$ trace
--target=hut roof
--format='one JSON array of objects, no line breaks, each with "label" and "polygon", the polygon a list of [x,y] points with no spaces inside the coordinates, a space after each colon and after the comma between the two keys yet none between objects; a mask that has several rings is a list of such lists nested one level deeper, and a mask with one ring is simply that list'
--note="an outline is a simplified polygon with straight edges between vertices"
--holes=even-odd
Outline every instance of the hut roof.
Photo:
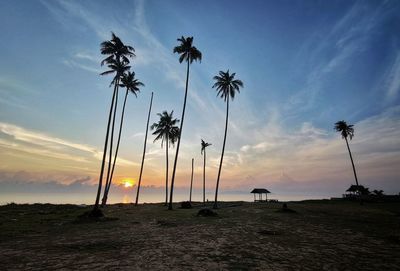
[{"label": "hut roof", "polygon": [[253,189],[250,193],[272,193],[266,189],[262,188],[257,188]]},{"label": "hut roof", "polygon": [[361,185],[357,185],[359,186],[355,185],[351,185],[346,191],[347,192],[354,192],[363,191],[365,188]]}]

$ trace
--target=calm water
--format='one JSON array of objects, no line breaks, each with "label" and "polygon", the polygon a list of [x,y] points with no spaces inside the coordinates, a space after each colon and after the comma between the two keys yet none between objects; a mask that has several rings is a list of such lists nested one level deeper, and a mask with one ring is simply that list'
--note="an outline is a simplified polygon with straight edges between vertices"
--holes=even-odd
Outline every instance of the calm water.
[{"label": "calm water", "polygon": [[[95,197],[95,193],[48,193],[44,194],[36,193],[11,193],[7,194],[0,194],[0,205],[6,204],[11,202],[18,203],[41,203],[64,204],[93,204]],[[327,195],[293,195],[273,194],[269,194],[267,199],[277,199],[280,201],[292,201],[310,199],[314,199],[331,198]],[[134,202],[136,195],[136,191],[131,191],[123,193],[118,192],[109,194],[109,203],[129,203]],[[217,200],[224,201],[253,201],[253,195],[249,193],[241,193],[220,193]],[[163,202],[165,198],[165,193],[141,193],[139,203],[150,203]],[[179,202],[188,200],[188,193],[174,193],[174,201]],[[202,201],[202,197],[201,194],[195,194],[192,198],[193,201]],[[213,201],[214,197],[213,193],[211,193],[206,197],[209,201]]]}]

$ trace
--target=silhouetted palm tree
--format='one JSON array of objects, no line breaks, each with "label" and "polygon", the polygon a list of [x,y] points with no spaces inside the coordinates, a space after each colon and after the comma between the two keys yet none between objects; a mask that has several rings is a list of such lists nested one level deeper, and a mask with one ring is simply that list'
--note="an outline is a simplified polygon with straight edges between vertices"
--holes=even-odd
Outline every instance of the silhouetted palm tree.
[{"label": "silhouetted palm tree", "polygon": [[105,63],[109,63],[112,59],[117,60],[124,62],[129,63],[129,58],[133,57],[135,56],[134,51],[135,51],[133,47],[126,45],[112,32],[111,31],[112,36],[112,40],[102,42],[100,46],[101,46],[101,54],[109,56],[102,60],[101,65],[104,65]]},{"label": "silhouetted palm tree", "polygon": [[173,110],[169,115],[167,111],[162,111],[164,112],[156,114],[160,117],[159,121],[151,126],[151,130],[156,130],[151,134],[156,135],[154,142],[161,139],[161,147],[163,147],[164,140],[166,143],[166,189],[165,206],[168,202],[168,177],[169,161],[168,157],[169,157],[168,153],[169,145],[172,144],[173,146],[178,139],[179,135],[179,128],[175,125],[180,121],[173,117]]},{"label": "silhouetted palm tree", "polygon": [[137,79],[135,79],[135,72],[131,72],[127,71],[129,72],[123,74],[122,78],[120,79],[121,83],[120,82],[119,87],[127,88],[126,89],[126,91],[121,115],[119,131],[116,148],[110,177],[107,181],[104,192],[102,201],[102,205],[105,205],[107,201],[108,195],[111,185],[114,171],[119,148],[120,141],[123,123],[126,103],[128,95],[129,92],[133,93],[137,98],[137,93],[140,92],[139,86],[140,87],[145,85]]},{"label": "silhouetted palm tree", "polygon": [[[112,40],[101,42],[100,49],[102,55],[109,55],[101,63],[101,65],[106,64],[112,64],[114,60],[121,63],[125,63],[125,66],[129,68],[127,65],[129,62],[128,58],[134,56],[133,50],[134,51],[133,47],[124,45],[120,39],[112,32]],[[109,137],[110,128],[113,112],[115,113],[117,99],[119,78],[123,73],[117,72],[116,76],[112,79],[111,85],[114,85],[114,89],[111,103],[110,108],[104,147],[101,167],[100,172],[98,188],[95,202],[93,211],[98,210],[101,192],[103,176]],[[112,72],[108,71],[101,74],[104,75]],[[111,141],[110,145],[113,143]]]},{"label": "silhouetted palm tree", "polygon": [[334,128],[336,131],[341,133],[343,139],[344,138],[345,139],[347,147],[351,161],[355,179],[357,187],[358,186],[359,186],[358,180],[354,164],[352,156],[348,142],[347,138],[349,137],[351,141],[354,135],[354,130],[353,125],[349,125],[343,120],[335,123],[335,127]]},{"label": "silhouetted palm tree", "polygon": [[[124,73],[130,69],[130,66],[128,66],[128,62],[122,62],[116,59],[108,59],[107,66],[110,69],[100,74],[105,75],[115,73],[115,75],[110,85],[114,85],[115,97],[115,103],[113,108],[111,130],[110,142],[109,151],[109,155],[107,173],[106,184],[104,193],[106,193],[107,186],[109,182],[111,173],[112,154],[113,150],[114,136],[115,118],[116,119],[118,100],[118,94],[119,84],[122,77]],[[102,205],[106,204],[103,201]],[[104,200],[104,195],[103,198]]]},{"label": "silhouetted palm tree", "polygon": [[152,105],[153,97],[153,91],[151,94],[151,99],[148,114],[146,128],[144,143],[142,159],[139,177],[137,189],[137,191],[135,203],[136,207],[138,205],[140,189],[141,185],[142,176],[144,164],[145,157],[146,151],[147,140],[149,123]]},{"label": "silhouetted palm tree", "polygon": [[191,170],[192,168],[191,175],[191,179],[190,190],[189,201],[191,204],[192,198],[192,188],[193,184],[194,168],[194,158],[192,158],[192,163],[191,167],[192,165]]},{"label": "silhouetted palm tree", "polygon": [[173,49],[173,52],[180,54],[179,61],[181,63],[186,60],[187,66],[186,83],[184,100],[181,120],[180,127],[180,134],[177,143],[176,153],[175,156],[173,169],[171,181],[170,198],[168,209],[172,211],[173,193],[174,183],[177,163],[179,152],[181,138],[183,126],[185,112],[186,104],[188,89],[189,73],[190,65],[193,61],[197,61],[197,60],[201,61],[202,55],[200,51],[193,45],[193,37],[186,38],[182,36],[182,37],[176,40],[181,43]]},{"label": "silhouetted palm tree", "polygon": [[227,132],[228,121],[229,109],[229,98],[234,99],[236,92],[240,92],[240,87],[243,87],[243,84],[241,80],[235,79],[235,73],[230,74],[228,69],[227,72],[220,71],[218,76],[214,76],[213,80],[217,80],[213,86],[217,91],[217,95],[224,99],[227,105],[226,110],[226,118],[224,138],[222,152],[217,179],[216,186],[215,199],[213,208],[215,209],[218,208],[217,201],[218,192],[220,176],[221,172],[225,147]]},{"label": "silhouetted palm tree", "polygon": [[204,152],[204,154],[203,173],[203,204],[205,204],[205,176],[206,158],[206,147],[207,147],[213,144],[209,143],[208,143],[201,139],[201,152],[202,156]]}]

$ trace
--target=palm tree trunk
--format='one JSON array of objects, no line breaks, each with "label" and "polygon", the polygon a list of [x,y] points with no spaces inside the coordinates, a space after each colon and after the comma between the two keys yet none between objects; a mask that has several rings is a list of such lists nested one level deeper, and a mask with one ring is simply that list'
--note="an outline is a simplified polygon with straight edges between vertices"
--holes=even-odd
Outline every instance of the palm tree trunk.
[{"label": "palm tree trunk", "polygon": [[226,141],[227,132],[228,122],[229,104],[229,95],[227,98],[226,118],[225,130],[224,137],[222,152],[221,157],[218,174],[217,179],[216,188],[214,205],[213,208],[216,209],[218,208],[217,202],[219,183],[220,177],[223,160],[224,153]]},{"label": "palm tree trunk", "polygon": [[[117,111],[118,93],[119,87],[118,89],[119,79],[117,79],[115,83],[116,85],[116,94],[115,105],[113,114],[113,118],[111,131],[110,146],[109,159],[108,163],[107,176],[105,188],[105,192],[107,190],[108,184],[110,181],[110,180],[112,157],[113,144],[114,138],[115,122]],[[103,202],[102,205],[103,206],[104,206]]]},{"label": "palm tree trunk", "polygon": [[206,157],[206,150],[204,147],[204,155],[203,170],[203,205],[205,205],[205,173]]},{"label": "palm tree trunk", "polygon": [[187,72],[186,83],[184,100],[183,107],[182,115],[180,124],[180,128],[178,140],[177,145],[176,152],[174,160],[174,164],[171,181],[170,198],[168,209],[168,210],[172,210],[173,196],[173,192],[177,163],[179,152],[180,144],[182,135],[182,131],[184,119],[186,104],[188,88],[189,75],[189,71],[190,63],[188,59],[187,61]]},{"label": "palm tree trunk", "polygon": [[97,210],[99,206],[100,197],[101,193],[102,185],[104,170],[106,155],[108,144],[108,140],[110,127],[112,115],[115,99],[117,92],[117,87],[115,84],[114,88],[112,100],[110,107],[107,128],[103,153],[102,161],[99,179],[97,194],[94,206],[94,210]]},{"label": "palm tree trunk", "polygon": [[169,167],[169,156],[168,152],[169,142],[168,133],[166,136],[166,185],[165,190],[166,188],[165,200],[165,204],[163,205],[167,206],[168,202],[168,181],[169,173],[168,175]]},{"label": "palm tree trunk", "polygon": [[357,176],[353,160],[351,152],[349,146],[348,141],[346,136],[345,139],[347,147],[351,161],[353,170],[356,183],[357,187],[359,185]]},{"label": "palm tree trunk", "polygon": [[125,96],[122,110],[120,124],[118,137],[117,142],[114,159],[110,177],[104,191],[102,202],[102,206],[105,206],[107,202],[109,190],[110,190],[111,185],[114,171],[117,157],[119,148],[122,130],[123,125],[124,115],[126,104],[128,94],[128,90],[127,89]]},{"label": "palm tree trunk", "polygon": [[152,91],[150,105],[148,115],[146,129],[144,145],[142,160],[140,172],[138,184],[137,191],[136,199],[135,203],[136,207],[138,204],[140,188],[142,175],[144,165],[144,161],[145,157],[147,140],[148,130],[150,116],[151,112],[153,97],[153,93]]},{"label": "palm tree trunk", "polygon": [[192,198],[192,187],[193,183],[194,167],[194,158],[192,158],[192,169],[191,178],[190,193],[189,201],[191,204]]}]

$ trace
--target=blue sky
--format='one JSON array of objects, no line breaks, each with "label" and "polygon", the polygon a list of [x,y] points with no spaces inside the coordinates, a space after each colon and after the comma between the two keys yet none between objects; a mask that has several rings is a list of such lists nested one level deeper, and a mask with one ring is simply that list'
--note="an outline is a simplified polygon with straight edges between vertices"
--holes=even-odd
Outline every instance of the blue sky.
[{"label": "blue sky", "polygon": [[[24,171],[26,181],[39,182],[51,180],[66,184],[82,179],[94,184],[99,167],[108,109],[111,97],[110,77],[101,77],[99,43],[110,38],[112,30],[126,43],[135,47],[137,56],[133,61],[133,68],[138,78],[146,85],[137,98],[129,96],[126,125],[123,132],[120,161],[117,176],[137,178],[150,93],[154,91],[154,106],[151,122],[158,120],[154,113],[173,109],[176,117],[180,117],[184,91],[185,67],[172,52],[179,36],[194,36],[194,44],[203,54],[203,61],[191,66],[189,98],[177,175],[179,186],[186,186],[192,157],[196,159],[196,175],[201,176],[200,138],[210,142],[208,167],[209,189],[214,187],[223,136],[225,105],[212,88],[212,77],[222,70],[231,69],[246,85],[232,103],[226,155],[221,184],[226,189],[246,190],[255,186],[272,187],[277,190],[316,191],[323,193],[339,193],[354,181],[344,141],[333,130],[333,123],[343,119],[355,126],[355,137],[351,143],[361,183],[374,189],[379,188],[389,192],[398,192],[400,153],[400,3],[396,1],[108,1],[0,1],[1,56],[0,69],[0,176],[7,181],[19,180],[18,172]],[[164,151],[149,138],[148,160],[146,160],[145,184],[159,186],[163,185]]]}]

